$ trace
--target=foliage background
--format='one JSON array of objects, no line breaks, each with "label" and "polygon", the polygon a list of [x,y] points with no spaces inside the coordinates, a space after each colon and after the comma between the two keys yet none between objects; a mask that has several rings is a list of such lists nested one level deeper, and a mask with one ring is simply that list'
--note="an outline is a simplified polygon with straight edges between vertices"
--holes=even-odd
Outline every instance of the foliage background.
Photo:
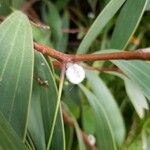
[{"label": "foliage background", "polygon": [[[103,150],[125,149],[132,150],[148,150],[150,141],[150,121],[149,116],[150,84],[150,71],[149,62],[137,61],[108,61],[88,62],[87,64],[97,67],[114,67],[116,66],[122,70],[124,74],[116,72],[106,72],[86,71],[86,78],[82,84],[78,85],[74,85],[65,80],[63,85],[59,86],[60,80],[59,76],[60,70],[53,67],[51,63],[53,59],[43,55],[33,50],[33,40],[54,48],[62,52],[74,54],[79,53],[96,53],[128,50],[132,51],[140,48],[149,47],[150,29],[150,0],[100,0],[50,0],[37,1],[13,0],[0,0],[0,17],[12,15],[0,25],[0,63],[0,135],[0,148],[5,149],[36,149],[42,150],[47,149],[88,149],[81,134],[81,130],[88,134],[94,135],[96,139],[96,148]],[[62,120],[62,111],[65,111],[72,118],[74,125],[74,129]],[[33,22],[37,24],[44,24],[50,26],[50,29],[46,29],[40,28],[31,23],[26,16]],[[43,81],[48,81],[48,86],[42,83]],[[15,10],[23,10],[24,14],[20,12]]]}]

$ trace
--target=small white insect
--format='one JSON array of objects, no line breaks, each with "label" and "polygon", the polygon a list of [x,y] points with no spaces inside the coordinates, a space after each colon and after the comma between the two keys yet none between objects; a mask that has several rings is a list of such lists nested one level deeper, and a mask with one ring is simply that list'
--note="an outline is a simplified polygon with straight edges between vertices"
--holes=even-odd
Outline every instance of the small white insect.
[{"label": "small white insect", "polygon": [[84,80],[85,76],[85,72],[82,66],[81,66],[77,64],[69,63],[65,66],[67,67],[66,74],[66,76],[69,81],[74,84],[78,84],[82,82]]},{"label": "small white insect", "polygon": [[95,145],[96,141],[96,139],[94,135],[90,134],[88,135],[88,139],[91,145]]},{"label": "small white insect", "polygon": [[90,19],[94,19],[95,18],[95,14],[92,12],[88,12],[88,16]]}]

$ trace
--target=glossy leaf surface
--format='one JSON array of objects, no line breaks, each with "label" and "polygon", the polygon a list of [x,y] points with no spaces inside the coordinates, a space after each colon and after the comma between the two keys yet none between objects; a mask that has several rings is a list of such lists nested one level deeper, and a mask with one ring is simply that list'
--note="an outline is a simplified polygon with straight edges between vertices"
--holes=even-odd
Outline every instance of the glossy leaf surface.
[{"label": "glossy leaf surface", "polygon": [[111,126],[104,108],[103,107],[99,102],[96,96],[90,91],[85,87],[82,85],[80,85],[80,87],[83,92],[87,98],[87,99],[91,106],[93,110],[94,114],[96,128],[96,132],[95,135],[96,133],[98,147],[99,149],[108,150],[108,149],[111,150],[116,150],[116,145],[114,137]]},{"label": "glossy leaf surface", "polygon": [[26,130],[27,118],[29,109],[29,105],[31,97],[32,88],[33,70],[33,62],[34,62],[32,42],[32,33],[30,24],[26,16],[20,12],[15,12],[7,18],[0,26],[0,31],[1,35],[0,44],[1,45],[0,50],[0,62],[1,60],[0,67],[0,109],[1,111],[20,137],[23,139],[25,135]]},{"label": "glossy leaf surface", "polygon": [[[91,71],[86,71],[86,75],[89,82],[93,91],[93,92],[97,98],[98,102],[101,106],[102,104],[103,109],[105,109],[106,115],[110,123],[110,125],[112,129],[113,133],[115,136],[117,142],[120,146],[123,142],[125,137],[125,129],[123,119],[121,113],[117,104],[116,101],[107,87],[100,77],[98,77],[98,76],[95,72]],[[116,119],[117,117],[117,121]]]},{"label": "glossy leaf surface", "polygon": [[[43,56],[43,55],[37,52],[35,52],[35,56],[34,77],[34,83],[33,87],[31,111],[29,125],[29,130],[31,134],[34,139],[36,146],[38,146],[38,149],[44,149],[47,145],[49,141],[49,138],[52,137],[52,149],[55,149],[58,145],[60,149],[64,149],[65,144],[64,140],[63,125],[62,119],[59,111],[56,121],[55,123],[53,120],[55,115],[56,115],[57,93],[56,85],[54,79],[52,72],[46,60]],[[53,132],[52,130],[52,126],[54,125],[55,127]],[[59,145],[55,143],[60,143]]]}]

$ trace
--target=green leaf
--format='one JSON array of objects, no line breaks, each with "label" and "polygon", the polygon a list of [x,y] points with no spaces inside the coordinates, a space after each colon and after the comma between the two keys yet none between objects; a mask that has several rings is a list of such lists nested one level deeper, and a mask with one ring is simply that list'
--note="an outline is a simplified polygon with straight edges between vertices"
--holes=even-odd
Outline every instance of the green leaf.
[{"label": "green leaf", "polygon": [[80,128],[77,121],[76,122],[76,118],[74,116],[71,112],[71,111],[68,106],[64,103],[62,103],[63,108],[68,115],[70,115],[71,120],[72,119],[76,133],[77,138],[79,146],[79,150],[86,150],[86,147],[83,140]]},{"label": "green leaf", "polygon": [[32,25],[33,39],[38,42],[48,46],[50,45],[50,39],[49,41],[50,37],[50,31],[49,30],[45,30],[40,28],[33,25]]},{"label": "green leaf", "polygon": [[69,108],[71,112],[74,116],[77,120],[80,116],[80,108],[81,104],[80,97],[80,91],[78,87],[78,86],[70,84],[67,84],[66,87],[64,83],[63,92],[63,96],[64,98],[62,99],[65,99],[65,103]]},{"label": "green leaf", "polygon": [[79,150],[86,150],[86,147],[83,140],[79,126],[77,122],[75,121],[74,120],[75,124],[75,128],[78,141],[79,145]]},{"label": "green leaf", "polygon": [[150,0],[148,0],[146,7],[146,9],[144,10],[150,11]]},{"label": "green leaf", "polygon": [[115,99],[114,99],[112,95],[107,87],[98,75],[92,71],[86,71],[86,75],[89,82],[91,86],[93,92],[97,98],[99,105],[101,105],[105,111],[107,117],[110,123],[110,125],[112,129],[113,133],[118,144],[120,145],[124,142],[125,134],[125,129],[123,119],[120,111]]},{"label": "green leaf", "polygon": [[23,139],[25,137],[26,131],[27,118],[29,109],[29,105],[31,97],[32,88],[33,72],[33,59],[34,61],[33,52],[32,34],[31,27],[29,21],[25,15],[18,11],[14,13],[3,22],[0,26],[0,31],[1,35],[0,44],[1,45],[0,50],[0,109],[5,117],[15,130],[19,136]]},{"label": "green leaf", "polygon": [[[63,35],[61,39],[58,44],[58,49],[63,52],[66,50],[68,42],[69,37],[68,33],[63,33]],[[69,21],[70,17],[69,19],[69,13],[66,11],[65,11],[62,17],[62,28],[64,29],[68,29],[70,24],[70,19]]]},{"label": "green leaf", "polygon": [[8,122],[4,117],[0,111],[0,149],[3,150],[10,150],[11,147],[11,150],[27,150],[26,146],[24,144],[20,138],[18,136],[11,126]]},{"label": "green leaf", "polygon": [[141,19],[143,14],[148,0],[127,0],[125,4],[122,9],[117,21],[115,29],[112,36],[111,44],[111,48],[122,49],[124,49],[126,47],[135,31]]},{"label": "green leaf", "polygon": [[[142,140],[141,142],[141,137],[137,136],[137,138],[126,148],[124,149],[127,150],[142,150],[143,149]],[[145,149],[144,148],[144,150],[145,150]]]},{"label": "green leaf", "polygon": [[[50,27],[51,33],[52,33],[51,38],[54,48],[56,49],[60,48],[58,46],[58,44],[60,41],[62,37],[62,31],[61,33],[62,24],[61,19],[59,13],[57,9],[53,3],[49,1],[46,1],[45,4],[46,4],[44,8],[43,6],[43,17],[45,21]],[[48,9],[47,10],[46,12],[46,5]]]},{"label": "green leaf", "polygon": [[120,68],[129,78],[129,79],[133,80],[136,84],[138,84],[140,88],[146,97],[150,100],[150,83],[149,85],[150,79],[150,75],[149,77],[150,71],[149,62],[137,61],[111,61]]},{"label": "green leaf", "polygon": [[0,15],[8,15],[11,11],[10,7],[11,3],[11,0],[0,0]]},{"label": "green leaf", "polygon": [[[30,133],[34,139],[36,146],[38,146],[38,149],[45,149],[45,145],[47,146],[49,142],[49,141],[51,137],[51,142],[52,141],[48,147],[52,145],[53,149],[55,149],[55,146],[60,146],[59,148],[63,150],[65,146],[63,126],[62,118],[60,113],[62,113],[59,111],[58,115],[56,114],[57,100],[58,95],[55,81],[51,70],[48,64],[42,54],[35,52],[35,58],[34,75],[34,79],[35,81],[33,87],[31,111],[29,125],[29,129]],[[54,119],[55,115],[57,115],[57,119],[55,121]],[[55,144],[59,142],[59,145]]]},{"label": "green leaf", "polygon": [[95,126],[94,121],[92,108],[88,105],[87,104],[83,104],[82,107],[82,122],[83,130],[87,133],[95,135],[94,134],[95,130]]},{"label": "green leaf", "polygon": [[[147,61],[140,61],[134,60],[134,61],[118,60],[112,60],[114,61],[110,61],[120,68],[120,70],[121,70],[127,75],[129,79],[137,84],[142,92],[148,99],[149,101],[150,99],[150,83],[149,85],[150,79],[150,75],[149,77],[150,71],[150,66],[149,68],[150,63]],[[118,52],[120,51],[116,49],[114,50],[110,50],[99,52],[98,53],[114,52],[118,51]]]},{"label": "green leaf", "polygon": [[149,150],[150,146],[150,119],[148,119],[145,123],[143,127],[142,134],[142,139],[143,149],[145,150]]},{"label": "green leaf", "polygon": [[65,132],[66,146],[66,150],[70,150],[74,140],[73,141],[74,135],[74,129],[72,127],[66,126],[65,127]]},{"label": "green leaf", "polygon": [[60,108],[60,112],[59,112],[57,117],[55,126],[52,140],[50,148],[50,150],[63,150],[67,149],[65,147],[65,137],[64,133],[65,135],[64,131],[64,127],[61,111],[62,111]]},{"label": "green leaf", "polygon": [[96,139],[98,147],[98,148],[104,150],[116,150],[116,145],[113,132],[112,131],[111,124],[110,126],[110,121],[108,120],[107,113],[106,114],[105,110],[95,95],[91,92],[85,87],[83,85],[79,85],[85,95],[93,110],[95,119],[96,129],[96,134],[95,132],[97,139]]},{"label": "green leaf", "polygon": [[97,3],[97,0],[87,0],[87,1],[93,12],[95,12]]},{"label": "green leaf", "polygon": [[115,14],[125,1],[126,0],[111,0],[106,6],[103,10],[98,16],[92,25],[84,38],[81,43],[77,51],[77,53],[85,53],[87,52],[89,48],[92,43],[102,30],[105,26]]},{"label": "green leaf", "polygon": [[21,9],[22,3],[23,5],[24,0],[12,0],[12,6],[16,9]]},{"label": "green leaf", "polygon": [[60,10],[64,8],[65,6],[66,8],[66,6],[69,2],[70,1],[72,0],[62,0],[64,1],[60,0],[57,0],[55,3],[56,7]]},{"label": "green leaf", "polygon": [[34,143],[34,147],[38,148],[37,149],[37,150],[46,149],[46,145],[45,134],[43,122],[41,106],[40,92],[40,88],[38,88],[39,85],[38,84],[35,80],[33,83],[33,89],[32,96],[31,105],[29,113],[28,128],[28,132],[29,130],[30,136],[31,138]]},{"label": "green leaf", "polygon": [[125,75],[117,73],[111,73],[115,75],[116,75],[124,80],[125,84],[126,91],[136,111],[140,118],[143,118],[144,117],[145,109],[148,109],[148,104],[146,99],[142,91],[138,85],[134,82],[125,76]]}]

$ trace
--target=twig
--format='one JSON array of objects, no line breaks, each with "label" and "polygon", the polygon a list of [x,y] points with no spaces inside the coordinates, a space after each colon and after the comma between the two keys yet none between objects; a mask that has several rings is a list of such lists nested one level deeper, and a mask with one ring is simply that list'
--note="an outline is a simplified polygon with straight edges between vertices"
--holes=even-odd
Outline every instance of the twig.
[{"label": "twig", "polygon": [[[35,26],[36,27],[41,28],[45,30],[49,30],[50,28],[50,26],[46,25],[37,18],[28,13],[27,14],[27,15],[30,20],[29,20],[31,24]],[[4,21],[6,17],[4,16],[0,16],[0,21]]]},{"label": "twig", "polygon": [[36,43],[34,43],[34,48],[38,51],[44,54],[46,54],[61,61],[66,62],[72,62],[89,61],[106,60],[150,60],[150,48],[140,49],[135,51],[131,51],[115,52],[110,53],[92,54],[77,54],[75,55],[65,54],[54,49],[48,47],[44,45]]},{"label": "twig", "polygon": [[[112,72],[110,71],[121,73],[122,75],[123,72],[117,67],[110,67],[112,68],[104,67],[99,68],[101,67],[96,67],[85,65],[87,66],[80,64],[84,69],[89,70],[95,70],[101,72]],[[58,68],[62,68],[63,64],[61,62],[57,61],[54,61],[52,62],[54,66]]]},{"label": "twig", "polygon": [[[84,142],[87,146],[89,149],[90,150],[97,150],[96,146],[95,145],[91,145],[90,141],[89,140],[88,136],[84,131],[80,130],[80,133]],[[63,112],[62,110],[64,122],[68,124],[70,127],[75,128],[75,125],[73,119],[69,116],[67,112],[63,110]]]},{"label": "twig", "polygon": [[36,27],[41,28],[45,30],[49,30],[51,28],[49,26],[44,24],[40,22],[34,22],[30,20],[30,23]]},{"label": "twig", "polygon": [[60,103],[61,97],[63,86],[65,75],[65,69],[66,69],[64,64],[61,70],[60,79],[58,91],[57,104],[56,105],[55,112],[53,120],[53,124],[51,128],[51,134],[49,138],[49,140],[47,146],[47,150],[49,150],[52,140],[52,136],[54,131],[56,119],[57,119],[57,115],[60,107]]},{"label": "twig", "polygon": [[[75,55],[65,54],[56,50],[52,48],[50,48],[44,45],[40,44],[34,42],[34,46],[35,50],[36,50],[42,53],[57,59],[58,60],[66,63],[67,62],[72,62],[89,61],[106,60],[150,60],[150,48],[147,48],[139,49],[135,51],[131,51],[115,52],[110,53],[92,54],[77,54]],[[0,16],[0,20],[4,20],[5,18],[6,17]]]},{"label": "twig", "polygon": [[29,11],[25,13],[27,14],[29,19],[30,19],[30,23],[39,28],[45,29],[46,30],[50,29],[50,27],[42,22],[38,17],[36,13],[33,9],[29,9]]},{"label": "twig", "polygon": [[87,32],[89,30],[85,28],[81,29],[75,28],[73,29],[62,29],[62,32],[66,33],[75,34],[81,32]]},{"label": "twig", "polygon": [[31,0],[26,2],[25,2],[22,7],[21,10],[26,12],[26,10],[27,12],[29,8],[30,9],[33,4],[38,1],[40,0]]},{"label": "twig", "polygon": [[34,48],[38,51],[42,53],[52,57],[58,60],[65,62],[71,62],[72,61],[70,57],[69,56],[69,55],[63,53],[55,50],[56,49],[50,48],[49,48],[41,44],[35,43],[34,41]]},{"label": "twig", "polygon": [[6,18],[4,16],[0,16],[0,21],[2,21]]},{"label": "twig", "polygon": [[109,67],[104,67],[98,68],[100,67],[87,66],[89,65],[84,66],[82,65],[83,68],[89,70],[95,70],[101,72],[112,72],[110,71],[121,73],[122,74],[123,73],[119,68],[115,67],[107,68]]}]

